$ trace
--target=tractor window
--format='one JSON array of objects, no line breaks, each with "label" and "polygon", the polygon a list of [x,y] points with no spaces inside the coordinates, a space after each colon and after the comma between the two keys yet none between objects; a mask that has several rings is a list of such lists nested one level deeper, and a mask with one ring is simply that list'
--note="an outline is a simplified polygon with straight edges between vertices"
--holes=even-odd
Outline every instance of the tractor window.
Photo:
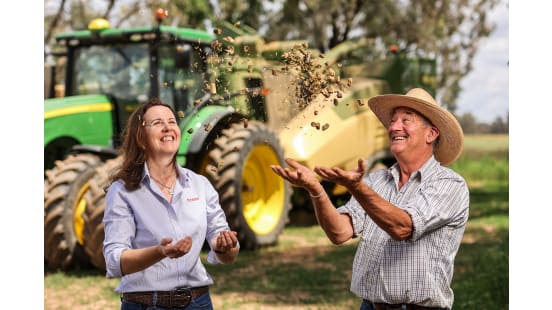
[{"label": "tractor window", "polygon": [[203,95],[202,88],[205,71],[205,63],[201,56],[199,48],[195,48],[189,44],[178,43],[174,45],[164,45],[159,48],[159,81],[160,99],[167,104],[172,104],[177,111],[185,111],[193,108],[193,101],[199,98]]},{"label": "tractor window", "polygon": [[147,44],[94,46],[78,48],[75,52],[75,59],[73,81],[73,89],[71,93],[75,95],[96,94],[109,94],[114,96],[119,99],[136,101],[139,96],[147,95],[149,91],[149,58]]}]

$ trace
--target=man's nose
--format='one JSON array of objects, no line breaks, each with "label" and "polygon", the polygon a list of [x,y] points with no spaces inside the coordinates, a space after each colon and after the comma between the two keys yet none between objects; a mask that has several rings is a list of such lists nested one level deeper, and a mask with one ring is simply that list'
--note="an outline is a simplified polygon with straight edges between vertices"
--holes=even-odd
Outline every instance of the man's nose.
[{"label": "man's nose", "polygon": [[395,130],[399,130],[400,128],[400,121],[398,120],[394,120],[396,121],[391,120],[388,126],[388,131],[390,132]]}]

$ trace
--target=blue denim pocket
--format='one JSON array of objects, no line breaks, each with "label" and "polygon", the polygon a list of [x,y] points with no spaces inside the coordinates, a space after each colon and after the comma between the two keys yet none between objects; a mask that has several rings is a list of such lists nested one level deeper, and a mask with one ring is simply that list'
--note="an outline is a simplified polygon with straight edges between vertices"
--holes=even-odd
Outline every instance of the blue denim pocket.
[{"label": "blue denim pocket", "polygon": [[200,310],[209,310],[213,309],[213,308],[211,300],[210,295],[207,291],[207,293],[203,294],[197,298],[193,299],[190,304],[186,309],[195,310],[195,309]]}]

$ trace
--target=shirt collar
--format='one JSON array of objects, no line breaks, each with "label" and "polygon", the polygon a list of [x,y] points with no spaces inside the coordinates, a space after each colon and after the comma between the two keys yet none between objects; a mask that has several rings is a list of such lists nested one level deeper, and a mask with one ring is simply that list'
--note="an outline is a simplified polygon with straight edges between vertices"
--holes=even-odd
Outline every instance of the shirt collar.
[{"label": "shirt collar", "polygon": [[[189,186],[190,178],[189,171],[188,171],[179,165],[177,165],[178,172],[177,179],[179,184],[183,187],[187,187]],[[144,162],[144,172],[142,178],[142,182],[151,182],[151,178],[148,167],[146,162]]]},{"label": "shirt collar", "polygon": [[[421,168],[413,173],[410,178],[417,177],[422,181],[428,178],[435,173],[436,169],[440,164],[435,158],[433,154],[422,166]],[[400,173],[399,168],[399,164],[395,163],[393,166],[388,169],[389,176],[398,182]]]}]

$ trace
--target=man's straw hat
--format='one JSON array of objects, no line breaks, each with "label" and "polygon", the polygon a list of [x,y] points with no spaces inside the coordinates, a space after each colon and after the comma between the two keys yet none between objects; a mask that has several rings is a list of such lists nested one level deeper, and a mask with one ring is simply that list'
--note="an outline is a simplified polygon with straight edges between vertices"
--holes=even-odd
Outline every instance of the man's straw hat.
[{"label": "man's straw hat", "polygon": [[463,150],[463,132],[461,126],[452,114],[438,105],[434,98],[424,90],[420,88],[415,88],[408,91],[406,95],[400,95],[392,94],[375,96],[369,99],[368,103],[371,109],[387,129],[390,123],[394,109],[398,107],[406,107],[414,110],[426,117],[435,126],[440,130],[439,142],[436,148],[434,148],[434,154],[437,161],[446,166],[457,160]]}]

